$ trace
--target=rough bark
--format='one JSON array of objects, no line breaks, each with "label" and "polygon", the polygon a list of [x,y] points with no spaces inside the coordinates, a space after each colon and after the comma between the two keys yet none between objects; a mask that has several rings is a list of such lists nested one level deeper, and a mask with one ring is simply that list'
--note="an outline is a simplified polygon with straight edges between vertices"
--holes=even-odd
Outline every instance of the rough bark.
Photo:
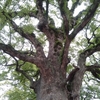
[{"label": "rough bark", "polygon": [[[59,84],[61,83],[57,83],[57,79],[53,77],[53,79],[52,80],[48,80],[47,82],[42,78],[41,77],[39,92],[38,90],[37,96],[37,100],[68,100],[67,94],[65,86],[61,85]],[[62,79],[61,82],[62,84]],[[48,82],[49,81],[51,82]]]},{"label": "rough bark", "polygon": [[48,59],[43,66],[43,63],[41,66],[45,67],[43,68],[45,69],[41,70],[40,74],[41,72],[41,75],[39,80],[39,84],[36,86],[38,87],[36,91],[37,95],[37,100],[68,100],[68,94],[66,80],[65,76],[63,76],[63,75],[60,70],[61,70],[60,68],[60,64],[57,60],[57,58],[55,61]]},{"label": "rough bark", "polygon": [[79,69],[74,76],[74,78],[72,82],[72,96],[71,94],[72,100],[80,100],[80,91],[82,83],[82,81],[84,74],[86,70],[85,66],[85,62],[86,58],[85,59],[84,55],[80,55],[78,63],[78,65],[80,68]]}]

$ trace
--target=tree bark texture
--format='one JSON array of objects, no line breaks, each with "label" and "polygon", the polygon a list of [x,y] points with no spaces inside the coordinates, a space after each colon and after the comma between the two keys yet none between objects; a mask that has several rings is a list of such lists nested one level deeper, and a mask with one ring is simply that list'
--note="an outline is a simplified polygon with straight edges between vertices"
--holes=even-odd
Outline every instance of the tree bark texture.
[{"label": "tree bark texture", "polygon": [[55,62],[58,61],[55,59],[56,61],[49,61],[45,62],[48,64],[44,64],[47,66],[43,66],[46,68],[43,70],[41,70],[41,74],[38,86],[40,88],[36,88],[38,89],[37,92],[37,100],[68,100],[67,87],[65,81],[66,83],[66,79],[63,75],[60,70],[60,65],[59,67],[60,63],[59,62]]},{"label": "tree bark texture", "polygon": [[[59,86],[59,83],[56,83],[56,79],[53,81],[49,82],[45,82],[44,79],[41,79],[40,84],[40,88],[37,94],[37,100],[68,100],[66,89],[64,86]],[[49,80],[48,79],[48,81],[49,81]],[[52,82],[52,83],[51,84],[51,82]]]}]

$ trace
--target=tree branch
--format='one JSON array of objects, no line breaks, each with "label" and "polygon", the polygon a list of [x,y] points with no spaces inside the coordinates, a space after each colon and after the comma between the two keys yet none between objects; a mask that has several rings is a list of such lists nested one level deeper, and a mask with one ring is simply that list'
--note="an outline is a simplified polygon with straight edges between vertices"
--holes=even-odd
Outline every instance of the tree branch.
[{"label": "tree branch", "polygon": [[19,59],[24,61],[34,63],[32,64],[37,64],[38,66],[39,61],[34,57],[36,56],[32,57],[34,56],[30,56],[26,54],[20,52],[14,49],[11,45],[7,45],[0,43],[0,50],[2,50],[6,53],[10,55],[11,57],[15,57],[19,58]]},{"label": "tree branch", "polygon": [[97,45],[92,47],[86,50],[82,53],[85,57],[87,57],[91,55],[95,52],[100,51],[100,44]]},{"label": "tree branch", "polygon": [[75,8],[78,6],[79,2],[79,0],[75,0],[77,1],[72,5],[71,12],[74,13]]},{"label": "tree branch", "polygon": [[[86,68],[85,64],[86,60],[87,57],[91,55],[95,52],[100,51],[100,45],[96,45],[98,46],[95,46],[92,48],[86,50],[82,53],[79,55],[78,64],[78,65],[80,68],[76,73],[74,77],[74,79],[72,83],[73,83],[72,86],[72,96],[79,95],[81,86],[82,85],[82,81],[85,71],[90,70],[92,70],[92,74],[96,77],[99,78],[100,78],[100,77],[98,77],[98,74],[100,74],[100,69],[99,72],[95,72],[97,71],[97,68],[94,69],[90,68]],[[95,71],[94,72],[94,70],[95,70]],[[77,88],[76,89],[76,87],[77,87]]]},{"label": "tree branch", "polygon": [[78,15],[74,17],[75,21],[77,22],[79,18],[83,17],[82,16],[82,13],[83,15],[86,11],[87,10],[83,10],[81,11],[80,11]]},{"label": "tree branch", "polygon": [[61,70],[64,76],[66,76],[66,71],[65,71],[68,63],[70,63],[70,58],[68,58],[69,47],[70,45],[70,41],[66,36],[66,39],[62,53],[61,62]]},{"label": "tree branch", "polygon": [[64,32],[66,41],[65,42],[64,47],[62,51],[61,60],[61,70],[63,74],[64,73],[64,75],[66,74],[63,72],[66,72],[64,71],[66,67],[69,62],[68,54],[69,44],[70,46],[69,33],[69,24],[70,16],[70,12],[68,7],[68,3],[67,5],[68,1],[64,0],[57,0],[59,7],[61,15],[63,19]]},{"label": "tree branch", "polygon": [[39,85],[37,85],[39,81],[40,80],[36,81],[33,81],[32,77],[25,72],[25,71],[20,69],[20,68],[24,63],[20,65],[19,64],[17,60],[13,57],[15,59],[16,63],[16,71],[20,73],[26,77],[30,82],[30,88],[34,89],[35,92],[37,92],[38,87],[37,86]]},{"label": "tree branch", "polygon": [[89,70],[95,78],[99,79],[100,81],[100,69],[93,69]]},{"label": "tree branch", "polygon": [[17,59],[16,62],[17,63],[16,66],[16,71],[19,72],[25,76],[30,82],[33,82],[33,78],[32,80],[31,76],[28,75],[25,71],[20,69],[20,67],[24,64],[20,65],[19,66]]},{"label": "tree branch", "polygon": [[46,13],[43,7],[43,0],[36,0],[36,6],[38,10],[37,16],[39,20],[38,27],[39,30],[43,32],[43,29],[47,27],[46,26],[48,22],[46,17]]},{"label": "tree branch", "polygon": [[94,77],[99,79],[100,81],[100,64],[96,63],[96,64],[90,66],[86,66],[87,69],[85,70],[91,72]]},{"label": "tree branch", "polygon": [[100,80],[100,69],[98,73],[97,70],[93,70],[95,71],[91,71],[92,75],[96,78]]},{"label": "tree branch", "polygon": [[71,95],[72,93],[72,98],[76,99],[74,100],[79,100],[80,89],[82,84],[82,80],[85,72],[86,71],[85,64],[86,59],[84,55],[85,54],[81,54],[79,55],[78,64],[79,68],[80,66],[79,71],[78,69],[74,76],[72,83],[72,91]]},{"label": "tree branch", "polygon": [[55,51],[54,52],[54,47],[56,43],[55,43],[57,39],[56,36],[55,32],[56,28],[53,28],[49,26],[49,22],[48,21],[50,17],[48,15],[49,10],[48,12],[49,8],[48,10],[49,4],[49,0],[45,0],[46,6],[46,11],[43,7],[43,0],[36,0],[36,6],[38,10],[38,12],[37,16],[39,20],[38,27],[39,30],[43,32],[46,36],[48,41],[49,41],[49,46],[50,48],[49,49],[48,58],[52,58]]},{"label": "tree branch", "polygon": [[69,22],[68,18],[69,10],[67,5],[67,1],[65,0],[58,0],[58,2],[60,10],[61,15],[63,19],[64,29],[64,30],[66,34],[67,36],[69,32]]},{"label": "tree branch", "polygon": [[49,13],[48,9],[49,11],[48,7],[49,9],[49,0],[45,0],[46,6],[46,11],[43,7],[43,0],[36,0],[36,6],[38,10],[37,16],[38,20],[39,18],[38,29],[46,35],[49,42],[50,42],[52,36],[51,36],[53,29],[52,31],[52,27],[51,29],[48,24],[50,24],[48,22],[49,18],[48,13]]},{"label": "tree branch", "polygon": [[36,49],[37,55],[44,57],[45,57],[45,55],[42,47],[40,42],[36,39],[35,34],[31,33],[32,34],[25,33],[22,28],[18,27],[16,23],[11,19],[9,15],[7,15],[4,11],[3,14],[7,19],[7,21],[8,19],[10,23],[15,31],[17,32],[23,37],[27,39],[34,45]]},{"label": "tree branch", "polygon": [[83,19],[80,23],[73,31],[70,36],[70,37],[73,41],[74,38],[78,33],[80,31],[88,24],[93,17],[99,5],[99,1],[97,0],[95,0],[93,4],[89,7],[89,9],[87,13]]},{"label": "tree branch", "polygon": [[100,67],[100,65],[98,64],[93,64],[95,65],[86,66],[87,70],[86,68],[87,71],[91,71],[91,69],[99,69]]}]

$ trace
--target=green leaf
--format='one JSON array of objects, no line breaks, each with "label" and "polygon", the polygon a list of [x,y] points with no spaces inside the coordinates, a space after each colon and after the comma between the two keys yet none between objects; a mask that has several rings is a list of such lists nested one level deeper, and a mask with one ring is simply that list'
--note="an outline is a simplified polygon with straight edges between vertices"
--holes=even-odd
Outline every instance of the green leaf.
[{"label": "green leaf", "polygon": [[7,77],[7,73],[9,72],[3,71],[2,72],[0,75],[0,81],[2,81]]},{"label": "green leaf", "polygon": [[34,30],[34,28],[32,24],[27,24],[29,25],[24,25],[23,28],[24,32],[30,34],[32,34]]}]

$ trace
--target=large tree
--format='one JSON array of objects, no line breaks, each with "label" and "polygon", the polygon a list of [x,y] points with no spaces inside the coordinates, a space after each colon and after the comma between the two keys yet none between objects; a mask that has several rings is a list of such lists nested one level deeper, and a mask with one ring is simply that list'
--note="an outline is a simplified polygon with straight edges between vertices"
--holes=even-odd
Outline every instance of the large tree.
[{"label": "large tree", "polygon": [[[80,100],[80,92],[82,84],[82,80],[87,70],[96,78],[100,79],[100,66],[98,62],[98,53],[100,50],[100,42],[99,40],[100,36],[99,32],[100,28],[99,27],[100,18],[99,11],[100,13],[99,5],[100,1],[98,0],[60,0],[5,0],[0,2],[0,38],[1,62],[6,66],[10,66],[10,70],[15,64],[16,66],[15,72],[16,71],[24,76],[28,79],[30,83],[30,87],[34,90],[36,94],[37,100]],[[83,47],[76,50],[73,46],[73,42]],[[71,56],[72,52],[77,53],[75,59]],[[80,8],[83,10],[77,10],[76,9],[84,4],[84,8]],[[79,41],[76,37],[77,34],[81,34]],[[95,60],[89,63],[91,57]],[[79,13],[75,14],[75,10]],[[97,52],[97,54],[94,53]]]}]

